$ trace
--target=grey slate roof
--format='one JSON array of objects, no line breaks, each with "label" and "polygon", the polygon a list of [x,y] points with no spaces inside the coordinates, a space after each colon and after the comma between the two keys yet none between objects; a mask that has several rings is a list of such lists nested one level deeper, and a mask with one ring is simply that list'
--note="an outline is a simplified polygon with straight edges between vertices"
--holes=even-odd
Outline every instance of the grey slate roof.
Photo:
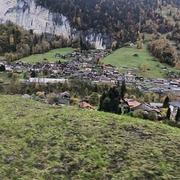
[{"label": "grey slate roof", "polygon": [[173,101],[168,103],[171,105],[179,108],[180,108],[180,101]]}]

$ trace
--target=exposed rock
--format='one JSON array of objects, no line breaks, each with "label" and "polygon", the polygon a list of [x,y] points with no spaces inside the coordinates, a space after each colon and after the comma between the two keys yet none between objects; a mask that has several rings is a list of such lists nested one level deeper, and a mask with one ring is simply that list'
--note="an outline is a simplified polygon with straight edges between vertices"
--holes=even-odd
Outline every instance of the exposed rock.
[{"label": "exposed rock", "polygon": [[5,163],[10,163],[16,159],[17,157],[14,155],[8,155],[10,156],[6,156],[6,158],[4,160]]},{"label": "exposed rock", "polygon": [[78,119],[75,117],[73,117],[68,120],[70,121],[76,121]]},{"label": "exposed rock", "polygon": [[41,34],[39,33],[45,32],[49,33],[62,34],[67,37],[70,33],[70,26],[68,21],[66,17],[62,15],[58,14],[52,13],[48,10],[40,6],[37,6],[34,0],[9,0],[7,1],[0,1],[0,23],[4,23],[5,21],[9,20],[23,27],[28,30],[31,29],[36,33]]},{"label": "exposed rock", "polygon": [[7,0],[5,1],[1,0],[0,3],[0,24],[7,22],[5,21],[10,21],[28,30],[32,29],[34,33],[40,34],[44,32],[51,34],[63,35],[65,37],[72,37],[80,34],[84,36],[86,40],[87,40],[91,43],[94,43],[96,48],[99,49],[103,49],[107,47],[110,47],[112,42],[114,41],[111,37],[111,36],[105,33],[97,33],[92,29],[91,29],[87,31],[81,31],[74,29],[70,27],[70,24],[67,18],[61,14],[55,13],[50,12],[49,10],[40,6],[37,6],[34,0]]}]

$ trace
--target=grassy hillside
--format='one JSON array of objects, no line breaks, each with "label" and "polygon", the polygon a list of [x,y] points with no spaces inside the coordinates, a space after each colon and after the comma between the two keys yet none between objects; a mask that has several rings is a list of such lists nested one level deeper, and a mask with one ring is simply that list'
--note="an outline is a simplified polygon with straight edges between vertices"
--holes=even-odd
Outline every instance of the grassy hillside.
[{"label": "grassy hillside", "polygon": [[73,48],[58,48],[60,49],[55,49],[43,54],[39,54],[33,55],[20,59],[20,61],[29,62],[29,63],[33,63],[33,64],[37,62],[42,62],[45,57],[49,62],[56,62],[58,60],[64,61],[64,59],[59,58],[55,58],[55,56],[53,56],[57,53],[60,53],[62,55],[68,54],[69,53],[74,52]]},{"label": "grassy hillside", "polygon": [[1,113],[0,124],[0,179],[24,180],[35,179],[41,180],[45,179],[49,180],[70,179],[74,180],[100,179],[119,179],[125,180],[150,179],[165,180],[180,179],[180,155],[179,151],[180,145],[180,129],[173,128],[168,126],[138,119],[132,119],[128,117],[99,112],[82,110],[72,107],[67,107],[51,106],[13,96],[0,96],[1,102],[0,115]]},{"label": "grassy hillside", "polygon": [[[140,76],[152,78],[163,78],[164,76],[164,71],[160,68],[166,66],[170,71],[175,70],[169,66],[165,64],[161,64],[160,67],[157,67],[158,62],[154,60],[154,58],[151,53],[147,50],[146,45],[143,46],[143,49],[139,50],[135,47],[137,46],[135,45],[131,47],[124,47],[117,50],[111,55],[102,60],[106,64],[111,64],[115,66],[137,67],[135,68],[142,67],[143,62],[144,63],[147,63],[149,70],[145,72],[143,72],[140,70],[134,70],[131,72],[135,73]],[[127,72],[127,70],[123,71],[125,70],[120,69],[120,72],[123,73],[123,72]],[[137,54],[138,54],[138,57],[132,55]]]}]

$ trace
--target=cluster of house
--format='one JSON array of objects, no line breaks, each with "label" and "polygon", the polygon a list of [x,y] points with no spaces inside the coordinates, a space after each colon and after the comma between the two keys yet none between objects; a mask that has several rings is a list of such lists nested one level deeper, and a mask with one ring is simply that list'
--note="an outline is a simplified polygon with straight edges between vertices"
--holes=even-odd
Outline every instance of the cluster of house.
[{"label": "cluster of house", "polygon": [[160,117],[160,108],[162,108],[163,104],[161,103],[141,103],[135,100],[126,98],[125,97],[124,101],[127,106],[128,106],[129,110],[133,111],[137,110],[141,110],[147,113],[152,112],[152,111],[156,113],[158,117],[159,115]]},{"label": "cluster of house", "polygon": [[[58,93],[53,93],[49,94],[49,96],[50,97],[46,98],[44,92],[37,92],[35,97],[33,97],[28,94],[20,95],[22,98],[31,99],[42,102],[43,103],[54,105],[54,104],[65,105],[69,105],[70,103],[70,99],[71,97],[69,92],[65,91],[66,92]],[[95,108],[87,102],[85,101],[87,100],[79,100],[78,105],[79,107],[84,109],[95,110]],[[44,98],[39,98],[37,97],[41,94],[42,94]]]},{"label": "cluster of house", "polygon": [[[124,100],[128,107],[131,111],[140,110],[141,110],[148,114],[151,112],[155,112],[157,117],[161,117],[161,109],[163,108],[163,104],[161,103],[141,103],[137,101],[132,99],[127,99],[127,98]],[[170,118],[171,120],[175,120],[176,114],[177,116],[178,109],[180,109],[180,100],[175,101],[169,102],[170,114]]]},{"label": "cluster of house", "polygon": [[[141,103],[135,100],[131,99],[125,98],[123,102],[123,108],[127,108],[132,111],[139,110],[141,110],[148,114],[148,113],[153,112],[155,112],[157,117],[161,117],[161,109],[163,106],[163,104],[161,103]],[[25,94],[20,97],[26,98],[33,99],[37,101],[41,101],[43,103],[52,104],[50,105],[56,104],[65,105],[69,105],[70,103],[70,93],[69,93],[66,91],[58,94],[54,93],[49,94],[49,98],[45,98],[44,94],[43,93],[44,98],[43,99],[37,98],[39,96],[33,97],[27,94]],[[170,119],[174,120],[176,116],[178,109],[180,109],[180,101],[172,101],[174,102],[169,102],[169,106],[171,115],[170,114]],[[79,107],[84,109],[95,110],[95,108],[90,104],[89,104],[87,100],[79,100],[78,105]],[[44,92],[37,92],[36,95],[38,95]],[[55,99],[56,97],[56,101]],[[126,106],[128,107],[125,107]]]},{"label": "cluster of house", "polygon": [[[66,55],[62,55],[58,53],[54,55],[57,60],[56,62],[50,62],[45,58],[40,62],[35,63],[37,64],[32,64],[20,61],[16,62],[9,63],[5,62],[1,62],[0,71],[5,69],[7,71],[12,71],[18,73],[28,73],[32,76],[27,80],[21,80],[28,83],[34,82],[45,83],[57,81],[55,82],[63,82],[66,80],[74,78],[84,79],[88,80],[92,82],[100,82],[111,83],[122,82],[124,79],[127,84],[132,84],[139,88],[140,90],[158,93],[174,92],[176,94],[180,96],[180,79],[174,79],[168,82],[166,79],[154,78],[147,78],[139,77],[135,74],[130,73],[132,70],[139,69],[136,67],[115,67],[110,64],[102,64],[101,59],[106,57],[111,53],[106,50],[97,50],[93,52],[82,52],[84,53],[77,52],[73,52]],[[42,78],[38,78],[38,72],[45,72]],[[122,74],[119,73],[119,68],[120,68],[128,71]],[[148,89],[146,84],[151,84],[154,86]],[[60,61],[59,58],[63,58],[63,62]],[[47,72],[50,72],[50,75],[47,75]]]}]

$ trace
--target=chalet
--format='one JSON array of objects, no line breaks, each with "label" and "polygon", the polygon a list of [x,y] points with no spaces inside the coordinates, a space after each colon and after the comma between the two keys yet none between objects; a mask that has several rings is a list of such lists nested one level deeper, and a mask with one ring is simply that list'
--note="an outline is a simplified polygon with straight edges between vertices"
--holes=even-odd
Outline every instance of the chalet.
[{"label": "chalet", "polygon": [[122,75],[118,75],[117,80],[117,81],[121,81],[120,82],[124,80],[122,79],[124,79]]},{"label": "chalet", "polygon": [[7,66],[5,67],[6,69],[6,71],[11,72],[13,72],[13,69],[11,67]]},{"label": "chalet", "polygon": [[55,66],[55,62],[49,62],[49,64],[51,67]]},{"label": "chalet", "polygon": [[169,106],[171,114],[170,117],[170,119],[175,120],[176,115],[178,110],[180,107],[180,99],[179,101],[175,101],[169,102]]},{"label": "chalet", "polygon": [[153,82],[153,83],[158,84],[164,84],[165,80],[166,79],[156,78],[158,79],[154,79]]},{"label": "chalet", "polygon": [[136,76],[133,75],[129,73],[128,74],[124,74],[124,80],[128,82],[136,81],[135,80]]},{"label": "chalet", "polygon": [[56,53],[55,56],[56,58],[60,58],[62,56],[58,53]]},{"label": "chalet", "polygon": [[55,73],[54,73],[50,75],[50,78],[57,78],[59,76]]},{"label": "chalet", "polygon": [[169,85],[172,86],[176,87],[180,86],[180,80],[175,80],[175,79],[171,81],[170,81]]},{"label": "chalet", "polygon": [[94,106],[93,108],[89,103],[82,101],[84,102],[80,102],[79,105],[79,107],[85,109],[95,110]]},{"label": "chalet", "polygon": [[163,107],[163,103],[152,103],[154,102],[148,104],[150,104],[150,107],[155,108],[162,108]]},{"label": "chalet", "polygon": [[87,62],[83,62],[82,65],[82,67],[86,68],[84,67],[86,67],[88,63]]},{"label": "chalet", "polygon": [[70,94],[66,91],[62,93],[61,93],[58,95],[59,99],[59,104],[69,104],[70,102]]},{"label": "chalet", "polygon": [[59,97],[64,98],[70,98],[70,92],[69,94],[66,90],[65,92],[59,94]]},{"label": "chalet", "polygon": [[125,100],[127,103],[130,109],[132,110],[137,107],[141,105],[141,103],[139,103],[139,102],[132,99],[128,99],[126,98]]},{"label": "chalet", "polygon": [[146,104],[140,104],[140,105],[133,108],[133,110],[138,110],[139,109],[144,111],[148,113],[152,111],[156,111],[155,112],[157,111]]}]

